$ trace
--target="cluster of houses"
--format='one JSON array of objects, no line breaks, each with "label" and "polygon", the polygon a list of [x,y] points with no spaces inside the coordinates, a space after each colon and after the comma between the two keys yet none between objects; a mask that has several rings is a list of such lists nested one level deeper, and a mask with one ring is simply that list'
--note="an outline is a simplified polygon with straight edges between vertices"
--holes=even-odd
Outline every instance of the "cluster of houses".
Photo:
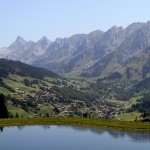
[{"label": "cluster of houses", "polygon": [[[113,118],[117,117],[114,115],[119,111],[120,105],[112,102],[109,102],[110,99],[115,99],[114,97],[110,96],[103,96],[96,100],[90,103],[90,105],[85,102],[87,101],[74,99],[69,98],[65,98],[57,92],[53,86],[41,85],[40,90],[40,91],[35,94],[27,95],[24,91],[19,88],[16,88],[16,93],[13,94],[15,95],[19,95],[21,96],[19,105],[21,105],[21,107],[27,111],[28,111],[28,107],[30,107],[30,111],[33,111],[34,113],[35,114],[29,116],[35,117],[54,116],[72,116],[76,115],[83,116],[86,112],[88,115],[89,116],[94,116],[102,118]],[[41,114],[41,108],[46,106],[49,110],[47,113],[43,114]],[[85,87],[81,87],[80,90],[87,91],[91,90],[90,89],[89,87],[83,86]],[[27,96],[27,97],[25,96],[26,94]]]},{"label": "cluster of houses", "polygon": [[117,110],[118,111],[120,107],[120,105],[115,103],[109,102],[109,100],[110,96],[107,101],[105,100],[102,101],[96,100],[91,103],[91,106],[87,106],[86,101],[81,100],[77,100],[68,98],[69,99],[64,98],[63,96],[58,94],[52,87],[50,87],[44,86],[46,87],[42,87],[41,91],[37,93],[34,97],[34,101],[38,104],[37,107],[40,108],[43,106],[45,106],[50,107],[48,108],[54,112],[49,115],[66,116],[71,116],[78,115],[83,116],[83,114],[88,113],[91,117],[91,115],[96,116],[102,118],[115,118],[115,114]]}]

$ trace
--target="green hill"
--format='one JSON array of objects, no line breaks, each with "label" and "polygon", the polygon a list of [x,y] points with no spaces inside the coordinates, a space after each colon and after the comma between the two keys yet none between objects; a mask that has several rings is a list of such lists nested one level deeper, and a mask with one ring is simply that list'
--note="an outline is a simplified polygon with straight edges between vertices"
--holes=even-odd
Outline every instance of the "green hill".
[{"label": "green hill", "polygon": [[[56,85],[51,83],[55,81],[56,80],[61,79],[61,77],[54,73],[48,70],[41,68],[31,66],[18,61],[7,60],[5,59],[0,59],[0,93],[4,94],[6,97],[7,101],[7,105],[9,112],[15,116],[17,112],[20,116],[28,116],[30,113],[33,114],[35,113],[38,105],[37,99],[33,97],[39,93],[41,91],[42,87],[50,87]],[[52,110],[48,109],[50,110],[45,110],[45,112],[49,112]],[[42,107],[41,110],[43,109]]]},{"label": "green hill", "polygon": [[15,74],[26,77],[27,76],[29,76],[35,78],[40,79],[46,76],[54,77],[58,77],[58,75],[48,70],[42,68],[34,67],[30,65],[17,61],[8,60],[4,59],[0,59],[0,77],[6,77],[10,74],[8,73]]}]

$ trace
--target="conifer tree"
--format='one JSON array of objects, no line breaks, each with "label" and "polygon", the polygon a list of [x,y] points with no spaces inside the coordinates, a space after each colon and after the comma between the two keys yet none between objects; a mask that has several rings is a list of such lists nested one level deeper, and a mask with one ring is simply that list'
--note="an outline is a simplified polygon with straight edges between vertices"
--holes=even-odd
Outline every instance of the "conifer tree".
[{"label": "conifer tree", "polygon": [[8,112],[7,108],[5,104],[5,98],[3,94],[0,94],[0,118],[8,118]]}]

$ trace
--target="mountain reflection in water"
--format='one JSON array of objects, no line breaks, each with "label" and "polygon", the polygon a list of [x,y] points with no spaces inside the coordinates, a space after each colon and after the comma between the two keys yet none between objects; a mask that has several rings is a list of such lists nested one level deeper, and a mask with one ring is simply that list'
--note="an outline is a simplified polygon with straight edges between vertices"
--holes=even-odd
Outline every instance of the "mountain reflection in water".
[{"label": "mountain reflection in water", "polygon": [[[89,131],[95,134],[100,135],[107,133],[108,134],[114,138],[118,139],[121,138],[125,138],[126,136],[133,140],[138,142],[139,140],[140,142],[149,141],[150,143],[150,133],[148,132],[132,132],[122,131],[109,129],[99,128],[92,128],[84,127],[70,126],[66,126],[58,125],[55,127],[60,128],[70,128],[74,130],[74,131],[81,132],[85,132]],[[50,130],[52,126],[44,125],[39,126],[44,129],[42,130]],[[17,127],[18,131],[21,131],[28,127],[29,126],[19,126]],[[0,131],[2,132],[6,132],[4,130],[4,127],[0,127]],[[6,131],[8,128],[12,128],[10,127],[6,127]],[[29,127],[31,127],[30,125]]]}]

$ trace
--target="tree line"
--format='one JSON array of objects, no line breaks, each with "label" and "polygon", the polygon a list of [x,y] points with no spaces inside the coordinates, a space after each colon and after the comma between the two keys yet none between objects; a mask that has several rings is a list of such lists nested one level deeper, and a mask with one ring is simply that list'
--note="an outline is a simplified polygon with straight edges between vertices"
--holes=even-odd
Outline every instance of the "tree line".
[{"label": "tree line", "polygon": [[8,114],[9,116],[8,112],[5,102],[5,98],[3,94],[0,94],[0,118],[8,118]]}]

